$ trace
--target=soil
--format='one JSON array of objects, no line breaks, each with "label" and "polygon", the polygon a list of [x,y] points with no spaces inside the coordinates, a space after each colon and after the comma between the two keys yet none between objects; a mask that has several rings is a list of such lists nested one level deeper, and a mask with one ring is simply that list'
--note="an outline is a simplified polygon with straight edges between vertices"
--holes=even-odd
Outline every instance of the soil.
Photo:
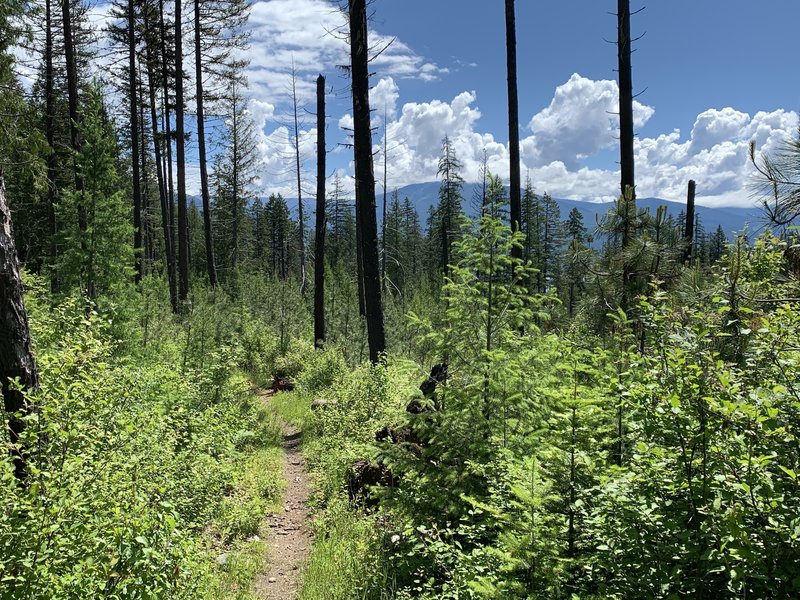
[{"label": "soil", "polygon": [[[284,476],[286,483],[282,508],[268,517],[270,532],[267,540],[268,548],[268,566],[255,580],[255,595],[259,598],[273,600],[295,600],[299,592],[304,567],[310,554],[313,538],[310,529],[311,520],[308,505],[310,494],[310,481],[300,449],[302,432],[289,424],[283,422]],[[273,391],[262,392],[262,401],[268,403]]]}]

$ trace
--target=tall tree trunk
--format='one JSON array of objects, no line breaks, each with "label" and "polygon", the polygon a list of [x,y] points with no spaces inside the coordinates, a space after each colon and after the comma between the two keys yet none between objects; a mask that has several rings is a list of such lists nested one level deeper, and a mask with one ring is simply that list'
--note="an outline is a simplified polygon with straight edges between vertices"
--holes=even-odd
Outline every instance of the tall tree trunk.
[{"label": "tall tree trunk", "polygon": [[[505,0],[506,34],[507,66],[509,141],[510,163],[510,216],[512,231],[518,231],[521,223],[521,188],[518,101],[516,43],[515,6],[514,0]],[[511,250],[512,258],[522,259],[522,248],[516,245]]]},{"label": "tall tree trunk", "polygon": [[141,280],[143,275],[142,236],[142,209],[139,144],[139,111],[137,105],[138,94],[137,87],[135,24],[135,5],[134,0],[128,0],[128,50],[129,54],[128,67],[131,149],[132,175],[133,209],[135,279],[138,284]]},{"label": "tall tree trunk", "polygon": [[[13,234],[10,211],[6,202],[4,183],[0,171],[0,377],[5,410],[8,415],[8,431],[16,478],[23,481],[26,476],[25,449],[19,445],[21,435],[25,428],[24,416],[33,409],[26,399],[24,393],[34,393],[38,388],[38,375],[32,352],[30,335],[23,297],[23,288],[20,271],[20,267]],[[10,385],[10,380],[19,378],[22,390]]]},{"label": "tall tree trunk", "polygon": [[232,191],[231,195],[232,233],[232,242],[231,265],[232,270],[235,271],[238,261],[239,221],[240,212],[238,190],[239,192],[238,173],[239,158],[238,145],[239,140],[237,95],[235,90],[233,94],[232,115]]},{"label": "tall tree trunk", "polygon": [[388,147],[387,121],[386,110],[386,106],[384,106],[384,133],[383,156],[384,160],[383,169],[383,192],[382,215],[381,240],[381,280],[382,290],[385,295],[386,288],[386,271],[387,249],[386,239],[387,197],[388,161],[387,155]]},{"label": "tall tree trunk", "polygon": [[631,41],[630,28],[630,0],[618,0],[618,41],[617,45],[618,55],[619,89],[620,144],[621,192],[624,196],[630,188],[631,199],[635,199],[634,154],[633,96],[632,87]]},{"label": "tall tree trunk", "polygon": [[185,141],[184,116],[184,95],[182,37],[181,10],[181,0],[175,0],[175,51],[176,131],[178,218],[178,284],[179,302],[183,304],[187,301],[189,293],[189,249],[186,186]]},{"label": "tall tree trunk", "polygon": [[56,181],[57,171],[57,158],[55,150],[55,102],[53,56],[54,52],[53,43],[53,27],[52,0],[46,0],[45,9],[45,92],[45,131],[49,150],[47,160],[47,206],[50,242],[50,284],[52,293],[57,293],[60,288],[60,281],[57,268],[58,250],[58,225],[56,213],[57,189]]},{"label": "tall tree trunk", "polygon": [[325,236],[326,232],[325,203],[326,151],[325,132],[325,78],[320,74],[317,80],[317,170],[316,215],[315,251],[314,314],[314,343],[316,348],[322,347],[325,341],[324,281],[325,259]]},{"label": "tall tree trunk", "polygon": [[201,45],[200,0],[194,0],[194,30],[196,98],[197,114],[197,130],[201,191],[204,219],[204,231],[207,268],[209,279],[211,286],[216,286],[218,280],[213,243],[210,198],[207,165],[204,114],[203,79]]},{"label": "tall tree trunk", "polygon": [[[178,307],[177,298],[177,291],[175,279],[173,239],[170,233],[169,220],[169,206],[170,200],[161,150],[161,141],[159,137],[158,118],[156,107],[156,89],[155,60],[152,45],[146,45],[150,112],[157,180],[159,189],[162,231],[164,242],[164,256],[170,294],[171,305],[173,312],[177,312]],[[145,10],[145,29],[149,29],[150,24]],[[166,143],[170,143],[167,138]]]},{"label": "tall tree trunk", "polygon": [[375,191],[370,122],[368,52],[366,2],[362,0],[349,0],[349,13],[354,132],[354,147],[356,178],[358,193],[357,219],[361,226],[361,238],[364,279],[364,293],[370,361],[374,364],[378,363],[386,349],[381,292],[378,248]]},{"label": "tall tree trunk", "polygon": [[[70,143],[73,154],[75,191],[79,198],[77,210],[78,224],[81,235],[81,250],[87,252],[86,233],[88,229],[88,221],[85,203],[85,196],[84,181],[80,167],[77,162],[82,150],[82,142],[79,122],[77,60],[75,50],[72,27],[72,18],[69,0],[62,0],[62,20],[67,77],[68,99],[68,106],[70,122]],[[87,295],[92,299],[97,295],[93,279],[91,264],[81,266],[81,276],[84,281]]]},{"label": "tall tree trunk", "polygon": [[139,66],[138,88],[139,94],[140,151],[142,183],[142,218],[144,237],[144,252],[145,260],[143,273],[148,274],[148,267],[152,268],[155,256],[150,187],[150,180],[148,166],[148,157],[149,159],[145,108],[146,104],[141,66]]},{"label": "tall tree trunk", "polygon": [[683,262],[685,263],[691,260],[693,252],[694,241],[695,209],[695,200],[696,184],[694,180],[690,180],[688,184],[687,203],[684,230],[684,245]]},{"label": "tall tree trunk", "polygon": [[359,219],[359,191],[356,184],[355,195],[355,200],[354,207],[356,215],[355,223],[356,245],[356,264],[357,286],[359,313],[359,317],[366,317],[366,312],[364,290],[363,249],[362,240],[362,230]]},{"label": "tall tree trunk", "polygon": [[294,137],[298,199],[298,236],[300,267],[301,286],[300,288],[301,294],[305,294],[306,282],[306,278],[305,265],[306,261],[305,252],[305,227],[303,203],[302,198],[301,175],[301,166],[299,140],[298,105],[296,91],[296,77],[293,65],[292,70],[292,93],[294,114]]},{"label": "tall tree trunk", "polygon": [[630,0],[618,0],[618,41],[617,45],[618,55],[619,89],[620,143],[621,189],[625,208],[624,223],[622,238],[623,265],[622,270],[622,295],[621,308],[625,311],[629,311],[630,297],[629,288],[635,275],[631,264],[626,252],[633,240],[634,232],[633,220],[636,216],[635,199],[633,105],[630,24]]},{"label": "tall tree trunk", "polygon": [[178,282],[176,248],[175,200],[172,159],[172,135],[171,115],[169,99],[169,67],[167,51],[167,26],[164,13],[164,0],[159,0],[159,14],[160,42],[162,77],[164,116],[164,137],[166,145],[166,154],[165,158],[166,164],[164,169],[167,181],[168,197],[168,234],[170,238],[170,244],[172,259],[168,266],[168,274],[170,286],[170,292],[173,312],[177,313],[180,307],[178,288]]}]

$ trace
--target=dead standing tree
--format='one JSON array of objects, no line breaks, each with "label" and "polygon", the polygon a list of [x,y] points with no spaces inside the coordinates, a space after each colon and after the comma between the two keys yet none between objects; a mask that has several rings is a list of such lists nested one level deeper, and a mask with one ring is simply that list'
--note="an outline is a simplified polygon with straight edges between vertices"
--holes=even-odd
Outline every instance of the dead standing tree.
[{"label": "dead standing tree", "polygon": [[[512,231],[519,231],[521,223],[521,189],[518,99],[516,45],[515,4],[514,0],[505,0],[506,31],[507,68],[508,102],[509,147],[510,161],[510,216]],[[511,251],[512,258],[522,260],[522,246],[514,245]]]},{"label": "dead standing tree", "polygon": [[324,344],[325,338],[324,292],[325,242],[326,227],[325,204],[326,200],[325,187],[326,156],[325,139],[325,77],[320,74],[317,80],[317,182],[316,209],[315,269],[314,310],[314,345],[318,348]]},{"label": "dead standing tree", "polygon": [[354,129],[354,158],[356,174],[357,220],[360,227],[364,280],[364,294],[370,359],[373,364],[378,363],[386,348],[381,292],[374,173],[370,122],[367,17],[365,0],[349,0],[349,19],[352,93]]}]

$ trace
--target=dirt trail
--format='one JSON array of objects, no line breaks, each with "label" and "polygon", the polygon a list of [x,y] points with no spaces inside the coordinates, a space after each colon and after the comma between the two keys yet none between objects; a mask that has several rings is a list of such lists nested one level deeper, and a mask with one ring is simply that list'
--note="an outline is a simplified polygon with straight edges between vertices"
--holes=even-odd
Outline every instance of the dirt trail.
[{"label": "dirt trail", "polygon": [[[286,483],[282,508],[268,517],[270,531],[267,542],[269,547],[267,568],[255,581],[255,595],[259,598],[273,600],[296,600],[299,591],[303,570],[310,552],[313,540],[310,529],[310,512],[307,505],[310,495],[310,483],[300,448],[302,432],[288,424],[283,422],[284,446],[284,476]],[[268,403],[273,392],[268,391],[261,394],[263,402]]]}]

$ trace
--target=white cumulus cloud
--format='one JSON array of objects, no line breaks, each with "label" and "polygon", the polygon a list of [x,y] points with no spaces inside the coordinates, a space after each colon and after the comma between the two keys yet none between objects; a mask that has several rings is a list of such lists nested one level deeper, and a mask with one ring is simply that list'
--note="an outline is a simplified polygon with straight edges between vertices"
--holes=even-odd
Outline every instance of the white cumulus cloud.
[{"label": "white cumulus cloud", "polygon": [[[759,150],[771,151],[795,132],[798,125],[798,113],[782,110],[749,114],[728,107],[703,111],[696,119],[687,137],[678,129],[651,137],[637,138],[635,143],[637,192],[640,197],[651,196],[675,200],[683,200],[689,178],[697,182],[698,202],[707,205],[753,205],[748,188],[754,174],[748,153],[750,141],[754,139]],[[550,105],[529,119],[530,135],[521,139],[521,166],[539,192],[547,191],[558,197],[600,201],[614,199],[619,193],[619,171],[614,160],[609,158],[609,167],[587,166],[585,159],[601,153],[615,152],[618,143],[619,131],[617,83],[607,80],[592,81],[575,73],[567,82],[557,87]],[[479,181],[484,152],[489,169],[507,180],[509,155],[507,145],[479,127],[481,114],[476,93],[464,91],[449,101],[407,102],[399,110],[398,117],[388,125],[388,159],[391,187],[436,179],[442,139],[448,135],[462,165],[462,175],[468,181]],[[655,112],[655,108],[636,102],[634,108],[635,128],[642,128]],[[382,164],[382,141],[376,136],[376,164]],[[349,114],[339,125],[351,124]]]},{"label": "white cumulus cloud", "polygon": [[[527,145],[525,159],[531,165],[545,165],[555,160],[563,161],[572,168],[576,167],[579,160],[592,155],[602,149],[613,146],[619,138],[619,95],[617,82],[609,80],[590,80],[576,73],[565,83],[557,87],[553,98],[549,106],[531,118],[528,126],[534,136],[535,143]],[[656,111],[651,107],[634,101],[634,127],[641,128]]]}]

